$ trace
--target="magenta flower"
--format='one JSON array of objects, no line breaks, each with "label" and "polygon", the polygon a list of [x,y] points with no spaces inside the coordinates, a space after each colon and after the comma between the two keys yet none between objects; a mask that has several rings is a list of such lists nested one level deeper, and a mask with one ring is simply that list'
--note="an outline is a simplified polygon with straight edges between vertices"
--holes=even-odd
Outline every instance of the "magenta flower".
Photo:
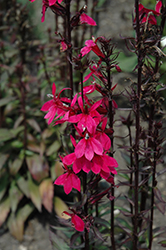
[{"label": "magenta flower", "polygon": [[89,67],[89,68],[91,72],[87,75],[84,77],[84,81],[83,82],[87,81],[90,77],[94,78],[92,79],[95,80],[94,76],[98,77],[105,85],[107,83],[107,79],[105,77],[102,73],[100,69],[100,66],[101,62],[97,62],[99,63],[96,65],[95,64]]},{"label": "magenta flower", "polygon": [[[61,5],[59,4],[64,0],[42,0],[42,16],[41,21],[44,22],[45,18],[45,13],[48,7],[50,7],[52,11],[58,15],[63,15],[65,12],[65,8]],[[36,0],[29,0],[30,2],[34,2]]]},{"label": "magenta flower", "polygon": [[94,156],[95,152],[98,155],[102,155],[103,151],[103,149],[102,145],[99,141],[95,139],[94,134],[95,136],[95,132],[94,130],[93,134],[88,133],[87,130],[85,131],[83,135],[82,136],[82,132],[76,127],[75,127],[80,136],[84,138],[79,141],[75,148],[75,152],[76,158],[80,158],[84,155],[87,160],[91,161]]},{"label": "magenta flower", "polygon": [[[141,21],[141,23],[144,23],[148,21],[148,23],[153,24],[151,25],[155,25],[157,24],[156,17],[155,19],[154,15],[158,16],[161,15],[160,11],[162,6],[162,2],[160,1],[158,1],[156,5],[155,10],[145,8],[140,2],[139,7],[139,18]],[[134,23],[135,24],[136,22],[136,18],[135,16]]]},{"label": "magenta flower", "polygon": [[86,24],[84,23],[91,25],[92,26],[96,26],[96,22],[90,17],[86,14],[84,13],[83,12],[80,16],[80,23],[82,24]]},{"label": "magenta flower", "polygon": [[[105,154],[107,153],[102,153],[102,149],[100,152],[98,148],[98,150],[100,154],[96,154],[93,150],[93,149],[89,147],[91,149],[88,151],[93,151],[89,153],[91,154],[87,156],[84,149],[84,145],[82,148],[82,152],[78,151],[81,150],[81,146],[79,149],[79,142],[77,145],[75,140],[72,136],[71,138],[72,142],[74,147],[77,148],[78,152],[78,154],[77,155],[77,151],[68,155],[66,155],[63,159],[63,163],[67,165],[72,165],[73,163],[73,172],[76,174],[80,172],[82,170],[87,173],[88,173],[91,171],[96,174],[100,174],[101,170],[102,171],[105,173],[107,173],[105,179],[106,177],[108,178],[110,174],[110,172],[114,174],[117,174],[117,171],[114,169],[119,166],[118,165],[117,161],[114,158],[107,155]],[[101,144],[99,144],[100,146],[101,148]]]},{"label": "magenta flower", "polygon": [[83,57],[84,56],[87,54],[91,51],[93,51],[96,55],[100,57],[105,58],[105,55],[102,53],[97,44],[97,38],[94,42],[93,38],[92,40],[86,40],[85,43],[86,46],[81,49],[81,53]]},{"label": "magenta flower", "polygon": [[57,1],[59,4],[64,0],[49,0],[49,6],[54,5]]},{"label": "magenta flower", "polygon": [[72,224],[76,230],[81,232],[85,230],[84,229],[85,225],[83,220],[78,216],[74,213],[72,214],[73,213],[69,213],[65,211],[63,213],[67,214],[65,215],[71,216],[71,220]]},{"label": "magenta flower", "polygon": [[80,192],[81,190],[81,183],[79,177],[69,168],[67,166],[64,162],[62,156],[61,159],[63,163],[65,169],[65,173],[57,178],[55,182],[53,183],[57,185],[62,185],[64,186],[64,190],[66,194],[69,194],[72,190],[72,188],[74,188]]},{"label": "magenta flower", "polygon": [[101,99],[100,101],[98,101],[89,108],[88,108],[86,104],[84,109],[84,107],[82,98],[81,95],[78,99],[78,103],[82,113],[77,115],[76,116],[76,120],[74,120],[71,116],[71,119],[69,119],[69,122],[74,122],[72,123],[78,122],[77,127],[78,127],[80,131],[85,131],[86,128],[88,132],[92,134],[93,133],[95,132],[97,126],[101,119],[101,118],[100,114],[96,111],[97,107],[99,107],[101,103]]},{"label": "magenta flower", "polygon": [[53,97],[53,99],[48,101],[42,106],[41,110],[44,111],[48,111],[44,118],[47,119],[49,119],[48,122],[49,125],[53,120],[54,119],[56,114],[58,114],[59,115],[55,118],[57,119],[65,114],[68,110],[67,104],[66,106],[65,104],[64,106],[63,101],[70,103],[70,100],[67,98],[60,98],[60,94],[65,90],[70,88],[65,88],[61,90],[57,96],[56,95],[56,87],[55,83],[53,83],[52,88],[52,93],[51,97]]},{"label": "magenta flower", "polygon": [[96,132],[95,138],[101,143],[104,149],[104,150],[108,151],[110,149],[111,145],[111,141],[107,134],[105,133],[104,133],[107,123],[107,117],[103,118],[103,120],[101,128],[98,128],[98,130]]}]

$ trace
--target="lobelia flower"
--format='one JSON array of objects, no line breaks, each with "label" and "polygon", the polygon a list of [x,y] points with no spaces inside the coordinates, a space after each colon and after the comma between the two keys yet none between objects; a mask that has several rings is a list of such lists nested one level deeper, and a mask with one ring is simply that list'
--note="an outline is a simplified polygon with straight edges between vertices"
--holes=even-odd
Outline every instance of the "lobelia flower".
[{"label": "lobelia flower", "polygon": [[[145,8],[140,2],[139,7],[139,18],[141,21],[141,23],[146,23],[148,20],[148,24],[149,23],[153,25],[156,25],[157,24],[156,17],[155,19],[154,15],[158,16],[161,15],[160,11],[162,6],[162,2],[161,1],[157,1],[157,3],[155,7],[155,10]],[[134,23],[135,24],[136,22],[136,18],[135,16]]]},{"label": "lobelia flower", "polygon": [[[80,152],[75,152],[65,156],[63,159],[64,164],[68,165],[72,165],[73,163],[73,172],[77,174],[78,173],[82,170],[87,173],[88,173],[91,171],[96,174],[99,174],[102,170],[103,172],[103,176],[105,172],[105,179],[108,179],[110,175],[110,172],[114,174],[117,174],[116,170],[114,168],[118,167],[118,163],[117,162],[114,158],[107,155],[106,156],[106,152],[102,153],[101,152],[103,151],[100,151],[100,154],[98,154],[94,152],[90,153],[90,156],[85,155],[84,150],[83,148],[83,153],[82,151],[80,156]],[[76,148],[79,143],[77,145],[75,140],[71,135],[71,139],[74,147]],[[90,151],[93,150],[93,149],[88,150]],[[80,150],[81,150],[81,148],[77,149]],[[107,172],[107,176],[106,174]]]},{"label": "lobelia flower", "polygon": [[111,141],[107,134],[105,133],[104,133],[107,123],[107,117],[103,118],[103,120],[101,128],[98,127],[97,131],[96,132],[95,138],[101,143],[104,149],[104,150],[108,151],[110,149],[111,145]]},{"label": "lobelia flower", "polygon": [[77,127],[80,131],[85,131],[86,128],[88,132],[92,134],[95,132],[97,125],[100,122],[101,118],[100,114],[96,111],[97,107],[99,107],[101,103],[101,100],[100,100],[95,103],[89,108],[88,108],[86,104],[84,109],[84,107],[82,98],[81,95],[78,99],[78,103],[82,113],[77,115],[76,114],[75,120],[72,116],[69,120],[69,122],[76,123],[74,122],[78,122]]},{"label": "lobelia flower", "polygon": [[72,190],[72,188],[74,188],[78,190],[80,193],[81,189],[81,183],[79,177],[71,170],[73,169],[68,168],[66,164],[64,162],[62,156],[61,159],[63,163],[65,169],[65,173],[57,178],[55,182],[53,183],[57,185],[62,185],[64,186],[64,190],[66,194],[69,194]]},{"label": "lobelia flower", "polygon": [[91,72],[87,75],[84,77],[84,81],[83,82],[87,81],[90,77],[94,78],[92,79],[95,80],[94,76],[96,76],[105,84],[107,83],[107,79],[105,77],[102,73],[100,69],[100,67],[101,61],[96,65],[94,64],[91,66],[89,68]]},{"label": "lobelia flower", "polygon": [[78,10],[80,11],[75,14],[77,15],[74,15],[71,19],[70,24],[72,28],[78,26],[80,22],[82,24],[87,24],[92,26],[96,26],[96,23],[91,17],[84,13],[87,8],[86,4],[82,9]]},{"label": "lobelia flower", "polygon": [[80,23],[83,24],[88,24],[92,26],[96,26],[96,23],[91,17],[84,13],[83,12],[80,16]]},{"label": "lobelia flower", "polygon": [[86,129],[83,134],[82,131],[80,131],[75,125],[75,128],[81,137],[83,137],[83,139],[81,139],[75,147],[75,152],[76,158],[80,158],[84,155],[87,160],[91,161],[94,156],[95,152],[98,155],[102,155],[103,151],[103,149],[102,145],[99,141],[95,139],[94,134],[95,136],[95,130],[91,135]]},{"label": "lobelia flower", "polygon": [[62,213],[64,213],[69,216],[71,216],[71,220],[72,224],[76,230],[81,232],[84,231],[85,224],[83,220],[77,215],[75,213],[71,214],[73,213],[69,213],[65,211]]},{"label": "lobelia flower", "polygon": [[59,4],[64,0],[49,0],[49,6],[54,5],[57,1]]},{"label": "lobelia flower", "polygon": [[91,51],[92,51],[98,56],[101,58],[105,58],[105,55],[102,53],[97,44],[97,40],[99,39],[94,40],[94,38],[91,39],[93,40],[86,40],[85,43],[86,46],[81,49],[81,53],[83,57],[84,56],[90,52]]},{"label": "lobelia flower", "polygon": [[66,103],[70,103],[70,99],[66,98],[60,98],[60,95],[62,92],[63,91],[71,88],[65,88],[61,90],[57,96],[56,95],[56,87],[55,83],[53,83],[52,88],[52,95],[49,96],[53,97],[53,99],[48,101],[42,106],[41,111],[48,111],[44,118],[47,119],[49,119],[48,122],[49,125],[53,120],[54,119],[56,114],[58,114],[59,115],[55,118],[57,119],[62,116],[66,114],[66,113],[69,109],[67,105],[65,105],[65,101]]},{"label": "lobelia flower", "polygon": [[[44,22],[45,20],[45,13],[48,7],[50,7],[53,12],[58,15],[63,16],[65,14],[66,10],[62,5],[59,4],[64,0],[42,0],[42,15],[41,22]],[[34,2],[36,0],[29,0],[30,2]]]}]

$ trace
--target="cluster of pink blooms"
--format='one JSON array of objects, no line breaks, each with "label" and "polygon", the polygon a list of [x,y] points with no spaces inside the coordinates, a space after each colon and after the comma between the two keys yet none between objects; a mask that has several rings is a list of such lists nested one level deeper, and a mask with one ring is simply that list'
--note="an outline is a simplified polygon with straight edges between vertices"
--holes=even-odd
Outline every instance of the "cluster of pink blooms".
[{"label": "cluster of pink blooms", "polygon": [[[64,174],[58,177],[54,183],[57,185],[63,185],[65,193],[68,194],[72,191],[73,187],[80,192],[81,190],[81,182],[78,174],[82,171],[88,174],[90,171],[104,179],[109,183],[114,184],[114,179],[112,174],[118,174],[115,169],[118,165],[116,160],[113,157],[109,156],[111,145],[111,141],[109,137],[113,132],[111,128],[107,128],[109,104],[109,97],[102,91],[102,87],[94,81],[94,82],[90,85],[83,88],[83,100],[81,93],[78,93],[71,99],[67,97],[61,97],[61,93],[69,88],[62,89],[57,95],[56,90],[56,86],[53,82],[52,88],[51,100],[47,101],[40,110],[48,112],[47,113],[44,118],[48,120],[48,124],[54,121],[54,125],[65,123],[65,122],[73,124],[75,131],[75,139],[71,134],[70,138],[75,151],[63,157],[60,157],[64,167]],[[86,40],[86,45],[81,51],[82,57],[91,51],[93,51],[99,58],[99,65],[101,57],[105,57],[96,43],[91,40]],[[84,81],[88,80],[91,76],[93,81],[96,77],[106,83],[105,77],[95,64],[90,66],[91,73],[84,77]],[[87,96],[93,92],[96,91],[101,94],[101,98],[98,101],[94,102]],[[82,220],[82,223],[80,227],[74,224],[75,228],[79,231],[83,231],[83,220],[81,219],[75,221],[76,214],[71,214],[72,222],[78,221]],[[112,99],[112,104],[113,108],[117,108],[116,102]],[[119,71],[121,70],[117,64],[113,66]]]},{"label": "cluster of pink blooms", "polygon": [[[111,146],[111,141],[109,135],[113,133],[112,128],[107,127],[108,122],[109,104],[110,100],[109,95],[100,85],[95,82],[97,77],[106,87],[107,80],[100,69],[100,64],[104,61],[106,57],[104,53],[100,48],[97,43],[100,38],[89,40],[85,41],[85,46],[80,50],[81,55],[79,56],[83,57],[92,51],[99,57],[98,63],[91,64],[89,67],[90,73],[84,78],[84,82],[91,78],[95,81],[92,84],[83,88],[83,93],[78,93],[71,99],[67,97],[62,97],[61,93],[70,88],[64,88],[58,93],[56,93],[56,86],[53,82],[52,89],[51,100],[47,101],[42,107],[41,110],[47,112],[44,118],[48,120],[48,124],[54,122],[54,125],[65,123],[71,123],[75,129],[75,139],[71,134],[70,138],[74,148],[73,152],[63,157],[60,156],[64,169],[64,174],[58,177],[54,183],[57,185],[63,185],[65,193],[69,194],[73,188],[81,192],[81,181],[78,174],[82,171],[86,173],[92,172],[97,176],[104,179],[109,183],[114,184],[113,174],[117,174],[116,167],[118,167],[117,161],[109,155]],[[155,11],[147,9],[141,4],[139,4],[139,15],[141,23],[147,22],[151,24],[157,24],[154,15],[160,15],[160,10],[162,6],[162,2],[158,0]],[[45,13],[48,7],[55,13],[59,15],[65,14],[65,9],[61,3],[64,0],[42,0],[42,23],[45,18]],[[95,21],[85,13],[84,14],[84,8],[78,12],[70,22],[72,27],[85,23],[93,26],[96,25]],[[71,217],[71,221],[76,230],[83,231],[85,227],[85,222],[78,216],[74,210],[71,210],[73,213],[63,212]],[[87,96],[93,92],[96,91],[101,94],[101,98],[98,101],[94,102]],[[62,37],[61,44],[62,51],[69,49],[69,44]],[[119,73],[121,71],[120,67],[116,64],[112,64],[111,67],[116,69]],[[117,108],[116,102],[112,99],[112,105],[113,109]],[[116,85],[110,90],[113,91]],[[32,2],[36,0],[28,0]],[[135,18],[133,22],[137,22]]]}]

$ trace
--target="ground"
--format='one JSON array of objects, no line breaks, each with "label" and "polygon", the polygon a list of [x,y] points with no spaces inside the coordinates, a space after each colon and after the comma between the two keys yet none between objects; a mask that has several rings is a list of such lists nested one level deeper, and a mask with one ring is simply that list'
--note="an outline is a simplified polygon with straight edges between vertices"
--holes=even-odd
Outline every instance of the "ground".
[{"label": "ground", "polygon": [[[131,23],[133,10],[133,0],[107,0],[104,6],[99,10],[98,15],[98,28],[97,35],[100,36],[112,37],[117,43],[118,47],[122,48],[124,44],[119,36],[132,36],[132,27]],[[44,226],[38,218],[34,218],[29,221],[25,231],[24,239],[21,243],[14,239],[8,232],[4,234],[0,237],[0,250],[51,250],[52,248],[51,243],[49,239],[50,238],[49,225],[46,223]],[[165,226],[166,220],[163,215],[156,211],[155,215],[154,226]],[[161,188],[163,196],[166,196],[165,185],[165,176],[160,176],[158,180],[159,188]],[[119,81],[125,84],[125,79],[130,77],[124,73],[121,73]],[[161,250],[164,248],[160,247],[154,240],[153,250]],[[119,189],[116,194],[117,195],[122,191]],[[121,131],[122,135],[125,131]],[[121,157],[117,155],[118,158]]]}]

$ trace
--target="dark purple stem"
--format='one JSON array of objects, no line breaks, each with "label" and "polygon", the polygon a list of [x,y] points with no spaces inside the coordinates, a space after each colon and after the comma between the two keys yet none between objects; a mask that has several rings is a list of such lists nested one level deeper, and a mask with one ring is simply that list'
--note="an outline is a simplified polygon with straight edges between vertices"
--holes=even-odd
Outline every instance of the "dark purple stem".
[{"label": "dark purple stem", "polygon": [[151,250],[152,246],[153,238],[153,227],[154,211],[154,189],[156,185],[156,171],[157,159],[156,154],[157,150],[157,146],[156,142],[159,135],[158,134],[158,130],[156,127],[155,129],[154,146],[154,156],[153,160],[154,160],[153,164],[153,168],[152,185],[151,202],[151,211],[150,224],[149,241],[149,245],[148,249]]},{"label": "dark purple stem", "polygon": [[[85,228],[84,232],[85,234],[85,241],[84,239],[85,245],[84,250],[89,250],[89,233],[87,229]],[[87,185],[87,175],[84,171],[83,174],[83,191],[84,195],[86,193]],[[88,203],[86,202],[84,206],[84,211],[86,217],[88,214]]]},{"label": "dark purple stem", "polygon": [[[111,86],[112,88],[111,76],[109,66],[109,62],[107,65],[107,79],[108,87],[110,94],[109,99],[110,97],[109,106],[109,124],[110,128],[113,128],[113,117],[112,100],[112,95]],[[115,237],[114,229],[115,225],[114,224],[114,200],[112,200],[111,203],[111,225],[110,236],[112,245],[112,249],[115,250],[116,250],[115,244],[115,240],[114,235]],[[111,137],[111,144],[112,150],[111,157],[113,157],[113,137]],[[114,188],[112,185],[111,192],[112,196],[114,196]]]},{"label": "dark purple stem", "polygon": [[[71,44],[71,32],[70,17],[70,6],[71,0],[66,0],[66,11],[67,15],[66,13],[67,19],[67,39],[69,44]],[[71,64],[72,60],[72,47],[68,52],[68,57],[69,73],[70,84],[71,92],[71,100],[73,97],[73,73],[72,62]]]},{"label": "dark purple stem", "polygon": [[142,65],[141,50],[139,49],[140,45],[140,33],[139,14],[139,0],[135,0],[136,18],[136,37],[138,52],[138,69],[137,82],[137,86],[136,103],[134,108],[136,120],[136,132],[134,149],[135,167],[135,205],[134,218],[133,223],[134,221],[133,236],[133,249],[136,250],[138,249],[138,235],[137,231],[138,227],[138,214],[139,216],[138,209],[138,196],[139,188],[138,190],[139,172],[139,147],[140,127],[140,98],[141,88],[141,84],[142,78],[141,80]]}]

